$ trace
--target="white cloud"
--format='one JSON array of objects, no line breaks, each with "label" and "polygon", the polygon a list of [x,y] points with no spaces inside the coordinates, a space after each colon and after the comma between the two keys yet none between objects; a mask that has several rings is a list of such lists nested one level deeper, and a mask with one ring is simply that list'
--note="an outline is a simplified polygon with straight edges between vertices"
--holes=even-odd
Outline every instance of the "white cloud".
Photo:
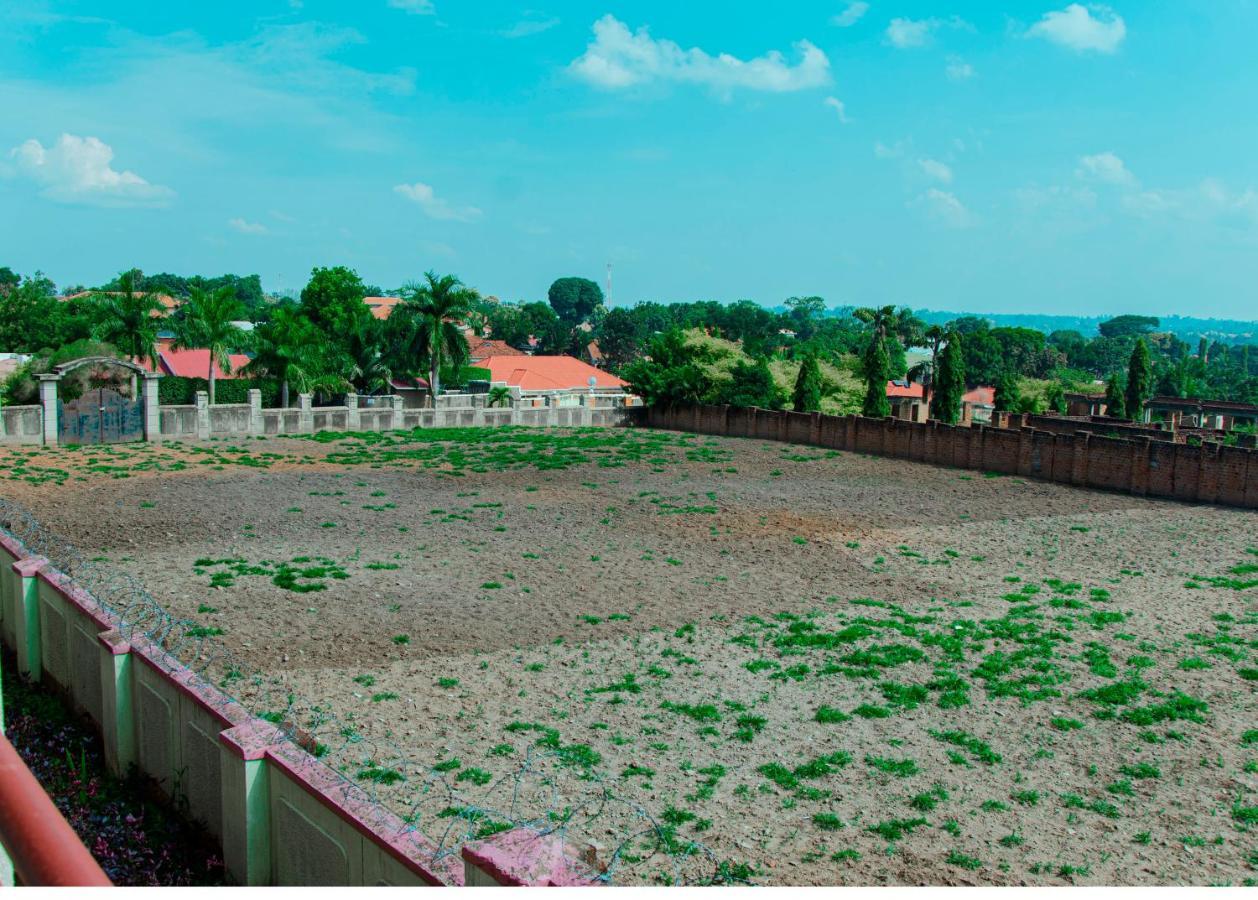
[{"label": "white cloud", "polygon": [[1123,18],[1107,6],[1099,5],[1085,6],[1078,3],[1072,3],[1064,9],[1045,13],[1040,20],[1027,31],[1027,36],[1043,38],[1057,44],[1080,52],[1093,51],[1109,54],[1115,52],[1126,36],[1126,27]]},{"label": "white cloud", "polygon": [[239,217],[229,219],[227,224],[233,229],[243,234],[256,235],[261,235],[269,233],[267,228],[263,224],[251,222]]},{"label": "white cloud", "polygon": [[792,66],[778,50],[759,57],[745,61],[723,52],[714,56],[697,47],[685,51],[673,41],[652,38],[645,26],[632,33],[627,25],[608,13],[593,24],[594,38],[581,56],[570,64],[569,69],[574,76],[599,88],[610,90],[626,89],[655,82],[672,82],[704,85],[726,95],[736,88],[769,92],[787,92],[819,87],[830,83],[830,63],[825,54],[809,41],[799,41],[794,46],[801,59]]},{"label": "white cloud", "polygon": [[16,172],[43,186],[42,195],[59,202],[111,206],[165,206],[174,198],[174,192],[166,187],[155,185],[129,170],[118,171],[111,166],[114,150],[96,137],[84,137],[63,133],[54,146],[46,148],[37,140],[31,138],[12,150],[9,156],[15,160]]},{"label": "white cloud", "polygon": [[823,104],[828,107],[833,108],[836,112],[840,122],[846,125],[849,121],[846,112],[845,105],[842,101],[835,97],[831,96],[823,99]]},{"label": "white cloud", "polygon": [[880,159],[894,159],[903,157],[905,153],[906,147],[905,142],[901,140],[891,145],[887,145],[877,141],[874,146],[874,155]]},{"label": "white cloud", "polygon": [[899,49],[906,49],[924,46],[932,40],[933,32],[943,27],[958,29],[972,30],[972,25],[955,15],[947,19],[933,18],[918,20],[903,18],[893,18],[885,30],[886,42]]},{"label": "white cloud", "polygon": [[869,3],[864,0],[849,0],[845,9],[831,18],[831,24],[840,27],[849,27],[855,24],[865,15],[869,8]]},{"label": "white cloud", "polygon": [[975,72],[972,66],[959,57],[954,56],[949,58],[945,71],[949,80],[958,82],[967,80],[974,76]]},{"label": "white cloud", "polygon": [[929,38],[932,27],[932,20],[913,20],[902,18],[893,18],[889,24],[885,32],[888,42],[893,46],[902,49],[924,45]]},{"label": "white cloud", "polygon": [[414,15],[434,15],[436,11],[433,0],[388,0],[388,6],[392,8],[401,10]]},{"label": "white cloud", "polygon": [[946,184],[953,180],[953,173],[950,167],[944,163],[933,159],[926,158],[918,160],[919,167],[928,177]]},{"label": "white cloud", "polygon": [[536,35],[549,30],[559,25],[561,20],[555,17],[543,17],[531,11],[526,11],[525,17],[511,27],[500,32],[501,36],[510,39],[516,39]]},{"label": "white cloud", "polygon": [[952,193],[935,188],[929,188],[926,192],[919,196],[916,202],[923,207],[931,218],[950,228],[968,228],[974,224],[974,216],[964,204]]},{"label": "white cloud", "polygon": [[482,210],[472,206],[458,207],[451,206],[445,199],[437,197],[431,186],[421,182],[410,184],[400,184],[393,187],[396,193],[414,202],[431,218],[444,221],[473,222],[482,216]]},{"label": "white cloud", "polygon": [[1076,176],[1084,179],[1097,181],[1107,184],[1134,188],[1139,183],[1134,175],[1127,169],[1122,159],[1113,153],[1107,151],[1099,154],[1081,156]]}]

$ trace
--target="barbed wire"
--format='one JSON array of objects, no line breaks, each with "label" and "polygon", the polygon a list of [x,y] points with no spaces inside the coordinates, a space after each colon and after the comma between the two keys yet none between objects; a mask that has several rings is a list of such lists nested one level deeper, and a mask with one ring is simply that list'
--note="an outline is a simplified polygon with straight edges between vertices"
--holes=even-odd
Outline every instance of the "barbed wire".
[{"label": "barbed wire", "polygon": [[[407,828],[423,836],[431,848],[421,862],[434,867],[458,855],[465,843],[518,827],[559,840],[566,856],[592,881],[611,883],[621,871],[637,880],[646,877],[675,884],[708,884],[746,881],[743,873],[726,864],[704,843],[676,836],[676,825],[663,821],[636,800],[619,794],[598,769],[561,748],[529,745],[518,768],[484,785],[480,796],[471,797],[466,783],[417,758],[389,737],[362,733],[350,718],[339,717],[327,704],[304,696],[282,675],[268,673],[219,640],[213,632],[164,608],[137,578],[88,555],[46,527],[20,503],[0,497],[0,529],[73,582],[118,625],[120,636],[128,642],[147,641],[216,690],[203,695],[224,708],[234,706],[273,724],[287,741],[315,757],[333,773],[342,800],[358,804],[364,797],[379,809],[400,817]],[[596,832],[605,838],[607,847],[593,839]]]}]

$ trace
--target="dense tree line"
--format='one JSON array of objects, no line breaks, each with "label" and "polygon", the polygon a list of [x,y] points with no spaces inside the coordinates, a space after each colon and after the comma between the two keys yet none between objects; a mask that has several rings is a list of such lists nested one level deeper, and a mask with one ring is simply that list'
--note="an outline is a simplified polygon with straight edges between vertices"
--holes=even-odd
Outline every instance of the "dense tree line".
[{"label": "dense tree line", "polygon": [[[352,388],[365,393],[388,390],[392,379],[422,378],[439,387],[464,381],[469,350],[462,326],[526,352],[584,356],[596,341],[605,365],[625,377],[642,395],[665,402],[693,399],[813,410],[833,387],[813,369],[822,364],[849,372],[866,384],[861,410],[870,416],[887,414],[886,381],[907,377],[925,386],[933,417],[955,421],[964,390],[980,385],[995,387],[998,407],[1014,410],[1064,409],[1067,390],[1105,391],[1112,411],[1136,416],[1149,396],[1164,395],[1258,403],[1258,347],[1201,340],[1195,347],[1162,330],[1156,317],[1125,315],[1100,322],[1095,337],[1073,330],[1042,331],[1017,325],[995,326],[987,318],[969,315],[929,325],[909,307],[828,308],[820,296],[793,297],[774,310],[748,300],[733,302],[642,303],[609,309],[596,282],[572,275],[555,280],[544,301],[501,302],[481,296],[453,276],[429,275],[388,293],[403,298],[387,321],[373,318],[362,297],[387,293],[344,266],[315,268],[299,299],[280,301],[266,295],[257,276],[187,277],[130,270],[80,297],[61,299],[52,281],[39,273],[25,278],[0,267],[0,350],[38,354],[44,362],[55,352],[81,341],[109,344],[126,356],[151,357],[158,327],[173,331],[179,347],[207,347],[225,372],[234,351],[251,354],[248,375],[277,379],[287,400],[288,390],[330,392]],[[704,348],[686,336],[697,334],[735,343],[746,358],[718,379]],[[165,293],[181,301],[176,313],[163,319],[154,295]],[[795,383],[776,384],[770,369],[789,360]],[[257,324],[251,333],[236,326],[243,320]]]}]

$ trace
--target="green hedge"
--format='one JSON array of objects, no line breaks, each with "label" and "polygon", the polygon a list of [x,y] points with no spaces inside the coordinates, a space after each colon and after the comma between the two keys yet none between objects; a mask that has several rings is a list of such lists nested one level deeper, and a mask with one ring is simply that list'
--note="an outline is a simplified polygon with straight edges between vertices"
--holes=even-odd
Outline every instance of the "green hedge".
[{"label": "green hedge", "polygon": [[[217,379],[215,385],[215,402],[221,404],[248,403],[248,390],[256,388],[262,391],[262,407],[274,407],[279,405],[280,387],[274,379]],[[190,405],[195,403],[195,394],[199,391],[208,391],[208,380],[203,378],[192,378],[172,376],[165,376],[159,380],[159,400],[162,405]],[[295,394],[291,397],[295,403]]]}]

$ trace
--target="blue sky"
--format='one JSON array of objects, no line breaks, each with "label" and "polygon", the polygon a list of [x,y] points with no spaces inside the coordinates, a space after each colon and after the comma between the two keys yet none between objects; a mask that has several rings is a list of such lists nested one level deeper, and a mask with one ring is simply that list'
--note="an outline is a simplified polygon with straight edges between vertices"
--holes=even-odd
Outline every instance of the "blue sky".
[{"label": "blue sky", "polygon": [[941,4],[901,0],[747,3],[400,0],[259,0],[197,4],[8,2],[0,19],[0,265],[47,272],[61,283],[95,283],[128,266],[183,273],[258,272],[269,289],[300,288],[313,265],[350,264],[367,280],[390,288],[436,267],[504,299],[539,299],[557,275],[603,277],[614,264],[614,302],[749,298],[771,305],[795,294],[819,294],[832,304],[898,303],[938,309],[1085,314],[1144,312],[1258,318],[1258,53],[1258,2],[1077,4],[1055,0]]}]

